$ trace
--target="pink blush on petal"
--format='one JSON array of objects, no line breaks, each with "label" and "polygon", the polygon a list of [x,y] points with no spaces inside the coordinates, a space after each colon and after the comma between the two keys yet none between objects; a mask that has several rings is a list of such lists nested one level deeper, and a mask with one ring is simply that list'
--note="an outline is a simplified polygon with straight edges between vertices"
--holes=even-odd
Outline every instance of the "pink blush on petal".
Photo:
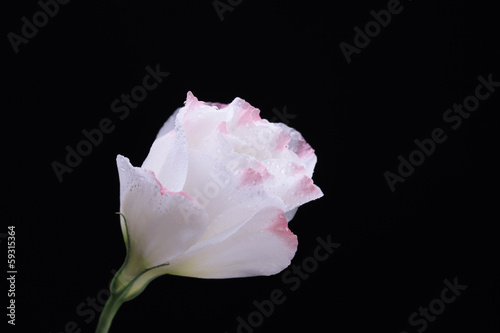
[{"label": "pink blush on petal", "polygon": [[193,95],[191,91],[190,90],[187,94],[186,101],[183,103],[187,106],[190,106],[190,104],[199,102],[199,100]]},{"label": "pink blush on petal", "polygon": [[228,130],[227,132],[227,128],[226,124],[227,125],[226,121],[222,121],[221,124],[220,122],[217,128],[220,132],[224,134],[229,135]]},{"label": "pink blush on petal", "polygon": [[276,145],[276,149],[281,151],[284,150],[288,148],[288,144],[291,140],[290,136],[284,131],[281,131],[278,136],[277,138]]},{"label": "pink blush on petal", "polygon": [[291,167],[291,175],[293,176],[301,174],[303,174],[307,171],[305,167],[301,165],[291,162],[292,163],[290,169]]},{"label": "pink blush on petal", "polygon": [[306,142],[305,141],[301,141],[297,146],[295,150],[296,155],[297,154],[299,158],[303,159],[304,158],[309,157],[314,154],[314,149]]},{"label": "pink blush on petal", "polygon": [[[262,120],[259,114],[260,110],[256,108],[254,108],[248,105],[251,108],[248,108],[242,111],[238,120],[237,123],[238,126],[244,125],[258,121]],[[249,103],[244,102],[247,104]]]},{"label": "pink blush on petal", "polygon": [[295,196],[302,196],[304,195],[309,196],[314,194],[318,194],[319,190],[318,189],[314,184],[312,179],[304,175],[297,185],[295,192]]},{"label": "pink blush on petal", "polygon": [[195,113],[200,111],[206,104],[205,102],[200,101],[193,95],[191,91],[190,90],[187,94],[186,101],[184,102],[185,108],[186,109],[184,117],[184,121],[190,116],[186,117],[186,115],[188,115],[192,116],[192,113]]},{"label": "pink blush on petal", "polygon": [[154,172],[150,170],[146,170],[153,175],[156,181],[160,187],[160,193],[162,196],[168,193],[169,194],[179,194],[191,200],[195,200],[190,194],[184,191],[176,192],[169,191],[166,187],[165,188],[157,178]]},{"label": "pink blush on petal", "polygon": [[151,170],[145,170],[148,172],[155,178],[155,180],[160,187],[160,192],[162,196],[168,192],[169,192],[167,188],[163,186],[156,176],[156,174]]},{"label": "pink blush on petal", "polygon": [[205,102],[206,105],[210,106],[214,106],[218,108],[218,109],[222,109],[226,107],[227,107],[228,104],[219,103],[215,102]]},{"label": "pink blush on petal", "polygon": [[284,213],[280,212],[279,214],[274,217],[270,226],[266,229],[277,234],[284,238],[285,238],[289,246],[295,247],[298,245],[298,241],[297,237],[288,227],[288,223]]},{"label": "pink blush on petal", "polygon": [[263,182],[263,178],[260,173],[251,168],[244,168],[240,176],[240,184],[244,186],[251,185],[255,185]]},{"label": "pink blush on petal", "polygon": [[256,164],[257,162],[256,166],[254,166],[253,170],[257,171],[262,177],[264,180],[270,178],[274,176],[270,173],[269,172],[266,166],[260,162],[257,161]]}]

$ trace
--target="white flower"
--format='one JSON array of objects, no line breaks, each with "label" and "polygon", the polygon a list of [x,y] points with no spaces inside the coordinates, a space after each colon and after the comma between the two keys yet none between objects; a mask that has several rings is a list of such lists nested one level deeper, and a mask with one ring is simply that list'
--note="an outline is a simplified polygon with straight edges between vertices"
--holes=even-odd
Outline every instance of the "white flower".
[{"label": "white flower", "polygon": [[133,281],[127,300],[137,295],[152,278],[164,274],[170,274],[202,278],[229,278],[276,274],[288,266],[297,249],[297,238],[287,226],[299,206],[322,196],[322,192],[311,180],[316,160],[314,151],[297,131],[283,124],[269,122],[259,117],[259,110],[237,97],[228,105],[200,102],[189,91],[184,107],[177,110],[162,127],[141,167],[133,167],[127,158],[118,154],[117,163],[119,172],[122,228],[128,252],[127,260],[114,287],[118,290]]}]

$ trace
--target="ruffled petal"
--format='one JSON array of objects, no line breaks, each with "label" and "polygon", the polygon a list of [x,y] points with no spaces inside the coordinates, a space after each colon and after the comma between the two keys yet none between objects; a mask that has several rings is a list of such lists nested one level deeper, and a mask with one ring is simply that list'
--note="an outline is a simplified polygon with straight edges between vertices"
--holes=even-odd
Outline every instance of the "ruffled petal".
[{"label": "ruffled petal", "polygon": [[285,203],[285,211],[291,210],[305,203],[319,198],[323,196],[323,194],[320,188],[314,184],[311,178],[305,174],[305,168],[302,166],[286,160],[278,159],[269,159],[261,162],[266,166],[268,172],[273,176],[267,178],[264,183],[264,187],[266,191],[280,198]]},{"label": "ruffled petal", "polygon": [[197,149],[211,133],[218,127],[220,123],[226,120],[228,116],[228,112],[225,110],[221,110],[212,103],[207,103],[199,101],[191,92],[188,92],[184,107],[179,111],[178,120],[182,125],[186,135],[187,144],[190,149]]},{"label": "ruffled petal", "polygon": [[301,133],[294,129],[282,123],[275,124],[282,129],[287,133],[291,140],[288,143],[288,149],[294,153],[298,157],[300,162],[306,169],[305,173],[308,177],[312,177],[315,165],[317,161],[317,157],[314,152],[314,149],[306,142]]},{"label": "ruffled petal", "polygon": [[200,149],[209,155],[214,157],[228,168],[229,172],[238,173],[244,173],[247,181],[254,181],[258,179],[263,184],[263,188],[269,195],[279,198],[283,203],[283,208],[291,218],[294,214],[288,212],[309,201],[317,199],[323,195],[319,187],[313,184],[309,175],[310,173],[300,159],[294,152],[288,150],[282,153],[287,154],[287,158],[271,158],[259,160],[254,156],[250,154],[242,154],[237,152],[234,146],[234,137],[229,133],[224,133],[225,123],[221,123],[221,126],[210,135]]}]

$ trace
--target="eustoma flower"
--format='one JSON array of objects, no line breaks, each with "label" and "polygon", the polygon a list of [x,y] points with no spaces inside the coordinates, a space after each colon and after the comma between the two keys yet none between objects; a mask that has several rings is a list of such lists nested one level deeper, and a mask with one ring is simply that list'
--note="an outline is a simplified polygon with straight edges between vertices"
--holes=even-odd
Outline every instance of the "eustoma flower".
[{"label": "eustoma flower", "polygon": [[189,92],[184,106],[176,111],[162,127],[141,167],[133,167],[126,157],[118,155],[117,160],[120,182],[120,205],[121,225],[127,249],[127,257],[124,264],[111,283],[111,296],[101,316],[98,332],[107,332],[112,319],[120,304],[137,296],[152,279],[164,274],[169,274],[202,278],[233,278],[276,274],[288,266],[296,251],[298,243],[297,238],[287,226],[299,206],[322,196],[322,192],[311,180],[317,157],[299,132],[281,123],[271,123],[259,117],[259,110],[237,97],[229,105],[201,102]]}]

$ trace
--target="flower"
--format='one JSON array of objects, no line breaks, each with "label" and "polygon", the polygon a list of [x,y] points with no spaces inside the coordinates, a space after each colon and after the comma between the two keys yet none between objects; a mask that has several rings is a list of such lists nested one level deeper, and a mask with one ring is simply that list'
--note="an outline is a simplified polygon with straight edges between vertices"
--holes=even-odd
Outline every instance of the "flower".
[{"label": "flower", "polygon": [[276,274],[288,266],[296,251],[298,240],[287,226],[300,205],[323,196],[322,192],[311,180],[317,157],[299,132],[281,123],[271,123],[259,117],[259,110],[237,97],[229,105],[201,102],[189,91],[184,107],[177,110],[162,127],[141,167],[133,167],[127,158],[117,155],[117,163],[119,172],[122,228],[128,251],[128,258],[116,287],[118,289],[133,282],[127,295],[127,300],[139,293],[151,279],[163,274],[169,274],[201,278],[229,278]]},{"label": "flower", "polygon": [[296,251],[298,243],[297,238],[288,227],[299,206],[324,195],[311,179],[317,158],[313,150],[299,132],[281,123],[271,123],[259,117],[259,110],[237,97],[229,105],[201,102],[188,91],[185,106],[175,111],[162,127],[141,167],[134,167],[126,157],[118,155],[117,160],[120,182],[120,205],[121,225],[127,251],[125,262],[110,284],[111,294],[102,312],[96,332],[101,333],[108,332],[112,319],[122,303],[136,297],[152,279],[164,274],[169,274],[201,278],[233,278],[276,274],[288,266]]}]

